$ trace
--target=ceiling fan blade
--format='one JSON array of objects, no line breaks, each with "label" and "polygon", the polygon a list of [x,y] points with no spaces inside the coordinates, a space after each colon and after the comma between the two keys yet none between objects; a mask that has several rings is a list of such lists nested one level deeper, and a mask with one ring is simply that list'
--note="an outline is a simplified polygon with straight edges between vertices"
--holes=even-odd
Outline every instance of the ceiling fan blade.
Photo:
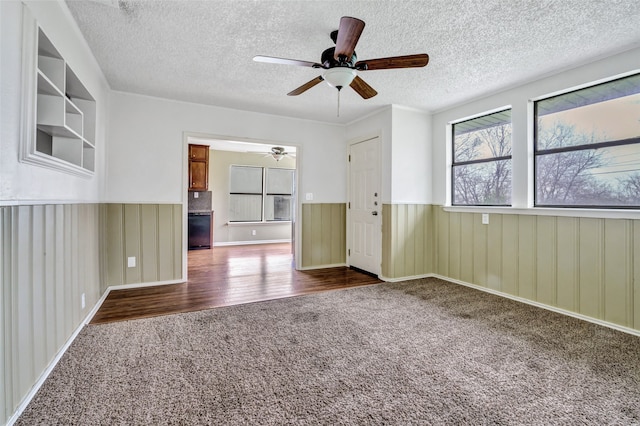
[{"label": "ceiling fan blade", "polygon": [[298,60],[282,58],[258,55],[253,58],[254,61],[267,63],[288,65],[292,65],[308,67],[317,68],[324,68],[323,65],[314,62]]},{"label": "ceiling fan blade", "polygon": [[362,71],[367,70],[398,69],[402,68],[425,67],[429,61],[429,56],[426,54],[416,54],[414,55],[409,55],[374,59],[359,61],[355,64],[355,68]]},{"label": "ceiling fan blade", "polygon": [[289,96],[297,96],[318,84],[324,80],[323,76],[319,76],[314,79],[306,83],[292,91],[287,94]]},{"label": "ceiling fan blade", "polygon": [[377,95],[377,91],[374,89],[362,79],[358,76],[356,76],[350,85],[363,99],[368,99]]},{"label": "ceiling fan blade", "polygon": [[335,47],[334,58],[338,60],[342,57],[349,61],[354,53],[355,47],[364,28],[365,24],[363,21],[356,18],[346,16],[341,18]]}]

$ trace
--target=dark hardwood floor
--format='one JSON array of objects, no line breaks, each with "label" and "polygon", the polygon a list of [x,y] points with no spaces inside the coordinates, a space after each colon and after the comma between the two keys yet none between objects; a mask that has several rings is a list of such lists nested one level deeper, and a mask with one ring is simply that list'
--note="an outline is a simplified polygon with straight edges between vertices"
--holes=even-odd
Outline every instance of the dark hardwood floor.
[{"label": "dark hardwood floor", "polygon": [[171,314],[300,295],[324,291],[372,284],[382,282],[376,278],[344,267],[301,271],[294,270],[290,244],[263,244],[261,245],[217,247],[210,250],[197,250],[188,252],[188,279],[187,283],[111,291],[91,322],[93,324]]}]

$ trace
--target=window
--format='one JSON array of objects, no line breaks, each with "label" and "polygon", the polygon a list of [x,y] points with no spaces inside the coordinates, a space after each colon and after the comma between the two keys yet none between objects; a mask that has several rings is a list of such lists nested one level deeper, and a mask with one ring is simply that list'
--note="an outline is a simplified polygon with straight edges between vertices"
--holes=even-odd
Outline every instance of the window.
[{"label": "window", "polygon": [[453,135],[452,188],[452,205],[511,205],[511,161],[512,149],[511,110],[509,109],[456,123],[452,127]]},{"label": "window", "polygon": [[292,216],[292,202],[294,175],[294,170],[290,169],[255,167],[249,166],[230,166],[230,187],[229,222],[290,221]]},{"label": "window", "polygon": [[291,206],[293,187],[293,170],[287,169],[265,168],[266,176],[265,221],[291,221],[292,204]]},{"label": "window", "polygon": [[640,74],[631,76],[552,97],[535,102],[535,205],[546,207],[576,207],[637,208],[640,204]]}]

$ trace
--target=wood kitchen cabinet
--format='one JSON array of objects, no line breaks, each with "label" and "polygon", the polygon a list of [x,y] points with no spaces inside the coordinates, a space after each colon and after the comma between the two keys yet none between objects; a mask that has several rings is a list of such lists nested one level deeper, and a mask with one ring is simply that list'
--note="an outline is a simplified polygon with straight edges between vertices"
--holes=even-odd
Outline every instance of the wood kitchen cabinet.
[{"label": "wood kitchen cabinet", "polygon": [[189,144],[189,191],[208,191],[208,174],[209,146],[205,145],[199,145]]}]

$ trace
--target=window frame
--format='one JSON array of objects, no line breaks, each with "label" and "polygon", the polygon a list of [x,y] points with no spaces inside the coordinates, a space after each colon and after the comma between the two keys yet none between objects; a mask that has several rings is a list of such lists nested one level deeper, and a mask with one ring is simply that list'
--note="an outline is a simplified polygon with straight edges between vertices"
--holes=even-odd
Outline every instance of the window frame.
[{"label": "window frame", "polygon": [[[640,145],[640,136],[632,138],[587,144],[575,145],[556,148],[538,149],[538,136],[539,131],[538,120],[538,103],[547,100],[564,96],[587,89],[611,83],[617,81],[636,76],[640,76],[640,71],[636,71],[619,75],[589,83],[540,97],[530,100],[533,106],[531,116],[533,123],[532,136],[533,134],[531,164],[532,170],[532,180],[529,184],[532,189],[532,207],[534,210],[543,209],[579,210],[583,211],[588,210],[610,210],[614,211],[635,210],[640,210],[640,205],[609,205],[605,204],[591,205],[553,204],[538,204],[538,158],[547,155],[561,154],[566,152],[589,151],[600,149],[632,145]],[[588,105],[593,105],[613,99],[620,99],[616,98],[605,99]],[[567,108],[567,110],[578,108]]]},{"label": "window frame", "polygon": [[[513,194],[513,186],[511,185],[510,204],[461,204],[455,203],[455,168],[461,166],[503,161],[507,160],[511,162],[511,166],[513,166],[513,127],[511,130],[511,154],[507,156],[493,157],[488,157],[479,159],[456,162],[456,126],[460,124],[507,111],[511,114],[509,123],[512,125],[512,121],[511,117],[513,108],[510,104],[502,107],[487,111],[471,116],[460,119],[449,123],[450,128],[448,134],[451,142],[449,152],[451,160],[448,169],[449,170],[448,183],[450,189],[450,193],[448,197],[449,206],[459,208],[509,208],[513,206],[512,202]],[[514,177],[511,171],[511,179]]]},{"label": "window frame", "polygon": [[[250,220],[245,221],[241,220],[232,220],[229,218],[228,223],[232,225],[253,224],[268,224],[291,223],[293,217],[294,203],[295,173],[296,169],[281,167],[275,167],[235,164],[229,165],[229,188],[228,195],[230,201],[231,195],[260,195],[261,199],[260,205],[261,207],[260,221]],[[243,167],[248,168],[261,169],[261,174],[262,184],[261,193],[233,192],[231,190],[231,171],[234,168],[241,168]],[[291,210],[290,214],[292,218],[288,220],[277,220],[273,219],[269,220],[266,219],[266,200],[269,195],[274,196],[289,196],[291,200],[290,210]],[[279,170],[286,170],[292,172],[291,181],[292,185],[291,192],[286,194],[282,193],[271,193],[267,192],[267,185],[268,169]],[[229,201],[229,210],[232,204]]]}]

